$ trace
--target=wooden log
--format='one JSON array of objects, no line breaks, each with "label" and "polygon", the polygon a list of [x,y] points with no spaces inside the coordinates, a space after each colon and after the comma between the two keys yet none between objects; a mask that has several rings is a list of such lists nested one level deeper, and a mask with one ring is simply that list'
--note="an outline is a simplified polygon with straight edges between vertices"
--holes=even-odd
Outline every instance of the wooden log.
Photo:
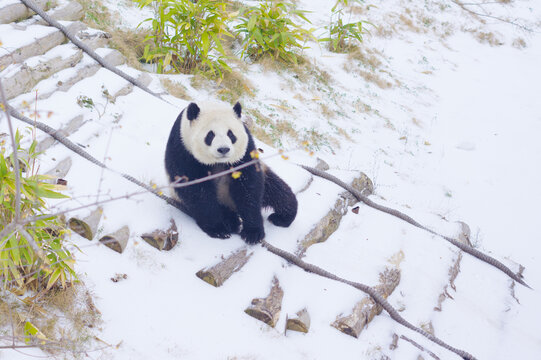
[{"label": "wooden log", "polygon": [[286,319],[286,331],[291,330],[306,333],[309,331],[310,325],[310,316],[306,308],[305,308],[297,312],[295,317],[289,318]]},{"label": "wooden log", "polygon": [[83,219],[73,217],[68,220],[68,224],[69,228],[75,232],[88,240],[92,240],[96,234],[98,227],[100,221],[103,214],[103,210],[100,206],[93,211],[88,216]]},{"label": "wooden log", "polygon": [[[338,228],[342,218],[347,212],[348,208],[359,201],[350,193],[346,191],[340,194],[334,205],[329,211],[312,229],[299,243],[296,252],[298,256],[303,256],[307,249],[314,244],[326,241]],[[373,191],[373,186],[372,182],[368,176],[361,172],[358,176],[353,179],[351,185],[365,195],[370,195]]]},{"label": "wooden log", "polygon": [[[59,133],[64,136],[67,137],[71,135],[81,127],[84,121],[84,117],[81,113],[73,118],[65,125],[64,125],[62,129],[58,130]],[[37,151],[42,152],[53,146],[56,141],[53,137],[48,136],[42,140],[38,143],[36,147]]]},{"label": "wooden log", "polygon": [[55,184],[61,184],[63,179],[65,178],[70,169],[72,165],[72,161],[71,157],[67,157],[61,161],[52,169],[45,174],[46,175],[50,176],[50,179],[45,180],[44,182]]},{"label": "wooden log", "polygon": [[[460,249],[457,254],[457,257],[449,269],[449,283],[445,285],[442,291],[438,297],[438,302],[434,309],[436,311],[442,311],[442,305],[444,301],[448,298],[452,298],[451,294],[449,294],[449,287],[456,291],[456,288],[454,282],[460,272],[460,268],[461,262],[463,255],[463,253]],[[470,246],[472,246],[469,238],[471,233],[469,226],[465,222],[458,221],[460,228],[458,236],[459,241]]]},{"label": "wooden log", "polygon": [[246,248],[244,248],[235,252],[217,264],[209,268],[202,269],[196,273],[196,276],[208,283],[216,287],[220,287],[233,273],[239,271],[248,261],[254,252],[248,253]]},{"label": "wooden log", "polygon": [[281,309],[281,304],[284,293],[281,287],[280,287],[278,279],[274,276],[272,288],[269,295],[265,298],[257,298],[253,299],[250,306],[245,309],[245,313],[267,324],[272,327],[274,327],[278,321]]},{"label": "wooden log", "polygon": [[177,227],[173,219],[170,220],[171,225],[166,231],[159,229],[152,231],[154,232],[146,233],[141,235],[142,239],[152,246],[161,251],[163,250],[167,251],[172,249],[178,242],[178,234]]},{"label": "wooden log", "polygon": [[[344,333],[357,338],[361,332],[375,316],[381,313],[382,307],[376,304],[374,300],[370,296],[366,296],[355,305],[351,314],[343,317],[339,316],[331,325]],[[387,268],[384,272],[380,274],[380,283],[375,288],[378,294],[385,298],[387,298],[394,290],[400,281],[400,271],[397,269],[391,269]]]},{"label": "wooden log", "polygon": [[315,168],[319,170],[326,171],[330,169],[330,167],[327,162],[326,162],[319,157],[316,159],[317,163],[315,167]]},{"label": "wooden log", "polygon": [[111,234],[103,236],[99,241],[106,246],[119,253],[122,253],[125,249],[127,245],[130,233],[129,226],[124,226],[115,232]]},{"label": "wooden log", "polygon": [[[7,5],[0,5],[0,24],[5,24],[27,18],[31,16],[35,13],[23,4],[19,2],[15,2]],[[37,6],[42,9],[47,9],[49,1],[45,0],[34,0]]]}]

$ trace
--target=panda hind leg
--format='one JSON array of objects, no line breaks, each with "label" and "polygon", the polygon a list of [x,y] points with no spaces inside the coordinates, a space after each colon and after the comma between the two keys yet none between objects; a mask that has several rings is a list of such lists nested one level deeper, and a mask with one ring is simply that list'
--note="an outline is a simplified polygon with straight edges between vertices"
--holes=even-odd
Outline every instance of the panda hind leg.
[{"label": "panda hind leg", "polygon": [[263,200],[263,207],[270,207],[275,211],[267,219],[276,226],[287,227],[294,221],[297,213],[298,203],[295,195],[289,186],[277,175],[271,170],[268,167],[265,171],[265,182]]}]

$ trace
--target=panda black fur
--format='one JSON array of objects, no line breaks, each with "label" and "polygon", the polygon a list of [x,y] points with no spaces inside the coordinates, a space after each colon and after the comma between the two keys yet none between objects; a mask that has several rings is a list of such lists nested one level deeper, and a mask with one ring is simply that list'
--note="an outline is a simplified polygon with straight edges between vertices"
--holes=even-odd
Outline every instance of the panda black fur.
[{"label": "panda black fur", "polygon": [[[261,163],[259,165],[242,168],[239,179],[234,179],[229,175],[222,176],[214,180],[180,188],[175,188],[175,193],[181,202],[184,212],[194,218],[199,227],[211,237],[228,238],[233,233],[239,233],[246,242],[251,244],[259,242],[265,237],[261,208],[271,207],[275,211],[268,218],[274,225],[288,227],[296,217],[298,203],[290,187],[268,167]],[[172,128],[167,145],[165,156],[165,166],[171,183],[180,178],[197,179],[243,164],[252,160],[251,152],[256,150],[253,138],[241,119],[241,106],[238,102],[232,107],[219,103],[191,103],[178,116]]]}]

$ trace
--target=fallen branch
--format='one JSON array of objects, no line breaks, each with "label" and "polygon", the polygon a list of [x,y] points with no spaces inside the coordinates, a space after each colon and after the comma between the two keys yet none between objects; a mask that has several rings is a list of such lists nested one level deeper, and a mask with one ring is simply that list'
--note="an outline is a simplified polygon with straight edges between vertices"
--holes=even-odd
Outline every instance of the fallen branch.
[{"label": "fallen branch", "polygon": [[440,360],[440,358],[432,352],[430,350],[426,349],[422,346],[413,340],[403,335],[401,335],[400,338],[410,343],[414,346],[420,350],[424,352],[427,352],[430,356],[436,360]]},{"label": "fallen branch", "polygon": [[465,11],[473,15],[481,17],[485,17],[489,18],[506,23],[516,26],[528,32],[533,33],[539,33],[532,29],[513,21],[496,16],[489,14],[476,12],[466,7],[469,6],[479,6],[484,5],[489,3],[463,3],[457,0],[452,0],[453,4],[454,3]]},{"label": "fallen branch", "polygon": [[20,0],[23,4],[34,11],[50,25],[58,29],[72,42],[96,61],[103,67],[119,76],[148,93],[160,99],[165,101],[160,95],[152,91],[138,80],[132,77],[113,66],[109,64],[91,48],[86,44],[80,40],[64,26],[51,17],[31,0]]},{"label": "fallen branch", "polygon": [[141,182],[130,175],[125,174],[115,171],[83,150],[77,145],[63,135],[57,130],[41,122],[33,120],[21,114],[5,101],[4,105],[8,114],[17,119],[30,125],[35,127],[44,132],[69,149],[87,160],[100,167],[109,170],[118,174],[133,183],[156,195],[169,204],[181,210],[183,209],[182,204],[176,200],[164,195],[159,191],[151,186]]},{"label": "fallen branch", "polygon": [[390,305],[384,297],[383,297],[373,288],[364,284],[351,281],[344,279],[321,268],[315,265],[305,262],[298,257],[284,250],[277,248],[263,240],[262,242],[262,246],[272,253],[292,263],[308,272],[349,285],[366,293],[372,297],[376,303],[382,306],[385,311],[389,314],[391,318],[400,324],[424,336],[435,343],[452,352],[460,356],[464,359],[472,360],[477,358],[463,350],[458,349],[449,345],[435,336],[412,324],[402,317],[395,308]]},{"label": "fallen branch", "polygon": [[[336,183],[352,193],[355,197],[369,206],[397,217],[413,225],[443,238],[464,251],[493,266],[504,272],[513,279],[526,287],[530,288],[522,279],[522,275],[513,272],[501,262],[467,245],[461,243],[454,239],[439,234],[425,227],[414,220],[410,217],[396,210],[376,204],[356,190],[335,177],[323,171],[302,165],[299,165],[316,176],[319,176]],[[103,66],[116,74],[129,81],[136,86],[165,101],[157,94],[152,91],[135,79],[107,63],[104,59],[70,33],[67,29],[36,6],[32,0],[19,0],[24,4],[33,10],[45,20],[49,24],[58,28],[77,46],[91,56]],[[33,125],[52,136],[71,150],[102,168],[107,169],[106,165],[94,158],[74,144],[55,130],[46,125],[22,116],[6,103],[6,107],[13,117]],[[160,192],[128,175],[120,173],[121,176],[153,193],[171,205],[183,211],[183,205],[176,200],[164,195]]]},{"label": "fallen branch", "polygon": [[514,280],[527,287],[530,288],[522,279],[522,273],[515,273],[505,265],[499,261],[470,246],[452,238],[440,234],[422,225],[409,216],[397,210],[377,204],[357,190],[336,177],[324,171],[323,171],[303,165],[300,166],[314,175],[328,180],[338,185],[351,192],[358,200],[375,209],[386,213],[401,219],[414,226],[429,232],[434,235],[441,237],[462,250],[479,259],[497,268],[506,274]]}]

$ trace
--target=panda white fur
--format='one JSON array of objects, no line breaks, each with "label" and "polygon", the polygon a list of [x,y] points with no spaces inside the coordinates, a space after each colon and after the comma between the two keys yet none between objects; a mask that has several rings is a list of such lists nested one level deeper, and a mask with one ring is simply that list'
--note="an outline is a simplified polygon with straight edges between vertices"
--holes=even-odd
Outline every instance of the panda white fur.
[{"label": "panda white fur", "polygon": [[[241,169],[240,178],[233,179],[230,174],[202,183],[175,189],[184,212],[194,218],[199,227],[211,237],[228,238],[231,234],[240,232],[241,237],[249,244],[260,242],[265,237],[261,208],[270,207],[275,211],[268,218],[274,225],[288,227],[296,217],[298,204],[291,188],[268,167],[261,163]],[[256,149],[252,136],[241,119],[242,111],[241,105],[237,102],[233,107],[220,103],[191,103],[178,116],[172,128],[167,145],[165,156],[165,167],[171,183],[182,179],[194,180],[252,161],[252,152]]]}]

